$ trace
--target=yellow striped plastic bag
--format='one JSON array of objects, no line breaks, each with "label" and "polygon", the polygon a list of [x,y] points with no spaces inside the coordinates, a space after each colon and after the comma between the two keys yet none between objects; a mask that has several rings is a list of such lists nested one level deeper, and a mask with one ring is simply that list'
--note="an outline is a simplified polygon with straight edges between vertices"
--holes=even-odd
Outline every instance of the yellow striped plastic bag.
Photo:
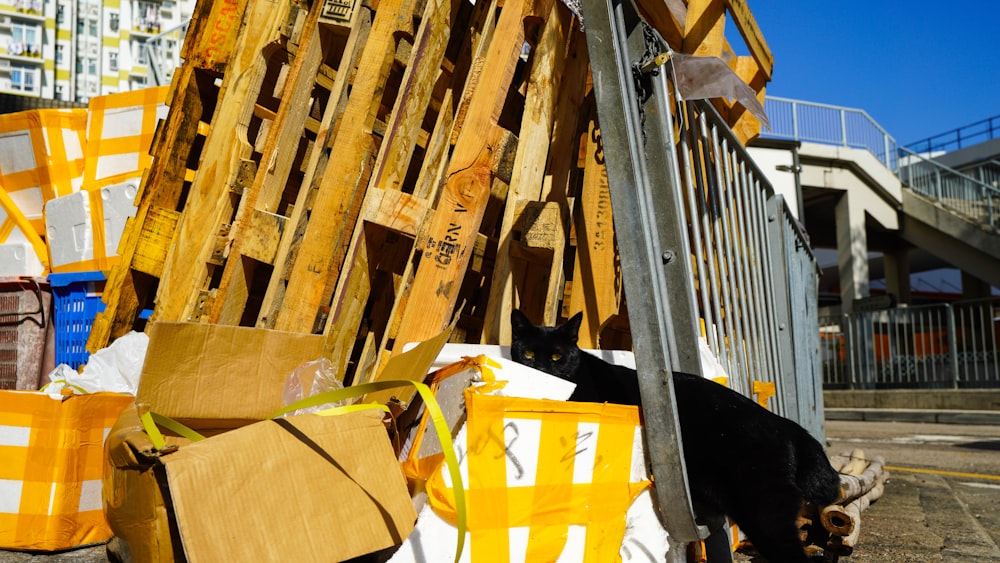
[{"label": "yellow striped plastic bag", "polygon": [[162,86],[95,97],[89,101],[89,117],[87,128],[86,166],[84,179],[88,190],[124,181],[149,167],[153,159],[149,153],[158,121],[166,118],[168,110],[166,100],[169,87]]},{"label": "yellow striped plastic bag", "polygon": [[[493,561],[574,561],[604,563],[620,560],[626,525],[626,514],[636,497],[650,486],[641,447],[641,429],[637,407],[492,396],[471,389],[466,392],[468,422],[456,442],[462,461],[463,480],[466,484],[468,547],[461,560],[475,563]],[[450,522],[455,516],[449,477],[438,471],[426,484],[430,503],[435,513]]]},{"label": "yellow striped plastic bag", "polygon": [[130,394],[100,393],[55,397],[41,392],[0,391],[0,484],[0,547],[8,549],[33,550],[58,550],[107,541],[112,534],[103,514],[102,479],[104,467],[103,443],[119,415],[135,399]]},{"label": "yellow striped plastic bag", "polygon": [[44,236],[43,211],[45,203],[52,199],[81,190],[84,174],[84,153],[86,142],[87,109],[48,109],[24,111],[0,116],[0,185],[32,225],[38,235]]}]

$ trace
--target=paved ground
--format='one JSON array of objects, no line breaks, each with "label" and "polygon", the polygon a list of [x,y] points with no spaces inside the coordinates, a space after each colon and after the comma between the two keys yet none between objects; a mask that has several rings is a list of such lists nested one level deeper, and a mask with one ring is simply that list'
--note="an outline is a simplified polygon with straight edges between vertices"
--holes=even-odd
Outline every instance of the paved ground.
[{"label": "paved ground", "polygon": [[[965,563],[969,562],[1000,563],[1000,426],[911,423],[827,420],[826,428],[832,454],[859,448],[869,456],[884,455],[891,474],[883,497],[863,513],[860,539],[853,555],[839,559],[844,562],[855,560],[882,563],[937,562]],[[107,563],[103,545],[59,554],[33,555],[0,551],[0,563]],[[754,558],[739,553],[737,562],[755,562]]]},{"label": "paved ground", "polygon": [[857,548],[849,559],[884,562],[926,561],[965,562],[1000,562],[1000,426],[881,422],[827,421],[827,435],[834,453],[861,447],[869,457],[881,453],[890,469],[890,478],[883,497],[863,513],[861,534]]}]

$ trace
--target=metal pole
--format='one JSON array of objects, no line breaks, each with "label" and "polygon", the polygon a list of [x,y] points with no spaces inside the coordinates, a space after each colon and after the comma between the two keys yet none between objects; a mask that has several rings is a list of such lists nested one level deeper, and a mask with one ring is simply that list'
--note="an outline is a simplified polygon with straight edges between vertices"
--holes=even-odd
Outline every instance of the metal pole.
[{"label": "metal pole", "polygon": [[959,369],[956,325],[953,307],[949,304],[945,304],[945,309],[947,318],[950,359],[952,371],[952,387],[958,389]]},{"label": "metal pole", "polygon": [[[585,0],[583,4],[588,45],[615,223],[632,227],[618,232],[623,282],[630,303],[636,304],[629,311],[647,437],[646,445],[657,487],[656,491],[662,518],[671,540],[670,560],[684,561],[684,543],[707,537],[709,531],[695,523],[687,483],[672,375],[678,369],[700,374],[689,245],[681,229],[685,224],[674,174],[663,165],[677,158],[667,150],[673,146],[672,129],[666,134],[670,111],[666,92],[658,91],[641,105],[634,84],[633,65],[645,48],[642,24],[630,0]],[[648,75],[639,77],[645,90],[653,88]],[[643,128],[643,114],[650,124]],[[653,186],[657,186],[657,197],[653,198]]]}]

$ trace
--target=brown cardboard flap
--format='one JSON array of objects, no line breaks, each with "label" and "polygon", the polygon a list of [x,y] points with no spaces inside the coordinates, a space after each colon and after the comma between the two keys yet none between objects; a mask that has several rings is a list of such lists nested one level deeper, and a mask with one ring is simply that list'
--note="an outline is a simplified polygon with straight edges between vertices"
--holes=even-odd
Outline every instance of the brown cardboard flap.
[{"label": "brown cardboard flap", "polygon": [[412,530],[416,517],[402,474],[378,412],[365,411],[335,416],[306,415],[260,422],[182,447],[178,452],[163,457],[177,521],[187,558],[191,563],[229,561],[339,561],[402,543]]},{"label": "brown cardboard flap", "polygon": [[157,322],[150,329],[150,340],[136,401],[148,404],[153,411],[193,427],[202,428],[210,426],[203,421],[212,421],[212,427],[233,427],[264,419],[282,406],[282,392],[287,378],[294,369],[304,363],[321,357],[324,340],[322,336],[251,328],[191,323],[173,323]]}]

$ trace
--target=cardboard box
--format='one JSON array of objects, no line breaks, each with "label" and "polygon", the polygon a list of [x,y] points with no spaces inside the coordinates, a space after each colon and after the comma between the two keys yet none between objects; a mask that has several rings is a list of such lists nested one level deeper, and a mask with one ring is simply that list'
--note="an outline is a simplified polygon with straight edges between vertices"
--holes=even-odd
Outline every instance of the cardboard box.
[{"label": "cardboard box", "polygon": [[290,373],[303,363],[320,358],[323,350],[324,336],[267,330],[253,328],[191,323],[155,322],[149,332],[150,343],[137,394],[137,402],[149,405],[156,412],[190,426],[202,429],[230,429],[263,420],[283,406],[282,391]]},{"label": "cardboard box", "polygon": [[105,506],[108,520],[116,536],[108,548],[125,561],[338,561],[397,545],[408,536],[417,518],[379,410],[331,416],[303,415],[273,421],[265,418],[280,406],[285,379],[300,364],[320,357],[324,337],[247,328],[185,323],[155,323],[153,327],[136,403],[212,436],[198,443],[167,435],[167,446],[157,452],[142,429],[137,409],[126,409],[109,436],[106,449],[109,466],[105,479]]},{"label": "cardboard box", "polygon": [[103,466],[102,448],[105,436],[123,409],[134,401],[131,395],[107,393],[54,397],[40,392],[0,391],[0,473],[0,548],[27,550],[62,550],[107,541],[111,536],[111,530],[104,518],[101,490]]}]

